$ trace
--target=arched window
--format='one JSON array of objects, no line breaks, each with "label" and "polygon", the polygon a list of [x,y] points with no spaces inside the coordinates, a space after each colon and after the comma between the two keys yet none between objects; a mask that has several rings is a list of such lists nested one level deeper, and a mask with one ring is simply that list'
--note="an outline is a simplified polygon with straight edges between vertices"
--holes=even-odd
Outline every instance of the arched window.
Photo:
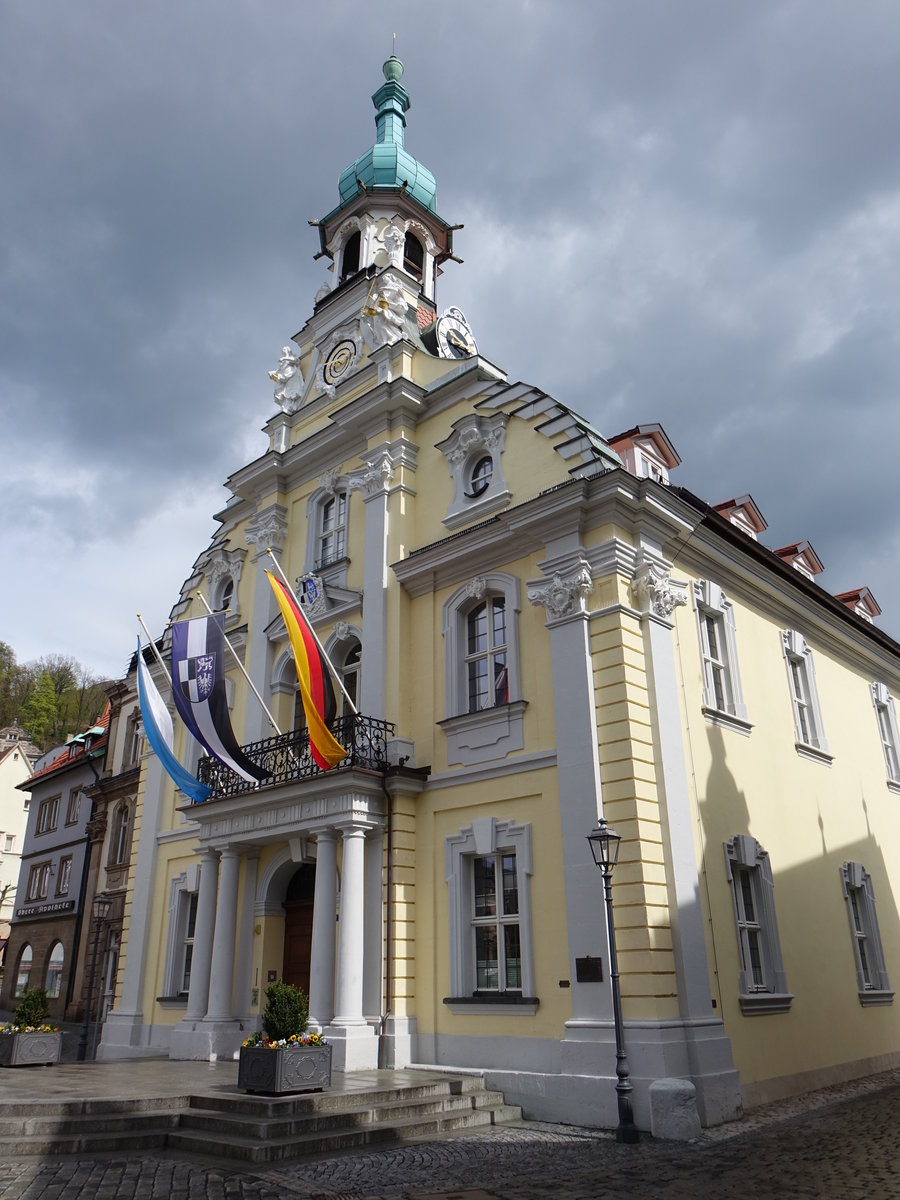
[{"label": "arched window", "polygon": [[25,943],[20,954],[14,994],[15,999],[21,997],[30,984],[30,980],[33,962],[33,950],[31,944]]},{"label": "arched window", "polygon": [[218,599],[217,609],[222,611],[227,610],[231,607],[234,593],[234,580],[230,577],[226,577],[221,587]]},{"label": "arched window", "polygon": [[342,259],[341,278],[342,282],[359,271],[360,263],[361,235],[358,230],[349,237],[344,247]]},{"label": "arched window", "polygon": [[[344,687],[349,695],[354,705],[358,706],[361,652],[361,646],[358,640],[354,639],[348,646],[338,667]],[[338,711],[340,716],[350,715],[351,711],[344,695],[340,694],[337,698],[338,704]]]},{"label": "arched window", "polygon": [[52,947],[46,972],[45,987],[48,998],[58,998],[61,990],[62,976],[65,955],[62,943],[58,941]]},{"label": "arched window", "polygon": [[424,257],[424,250],[421,242],[412,232],[406,232],[404,246],[404,257],[403,261],[404,269],[416,278],[421,281],[423,275]]},{"label": "arched window", "polygon": [[474,713],[509,702],[508,648],[506,602],[504,596],[488,596],[468,612],[466,619],[466,646],[467,712]]},{"label": "arched window", "polygon": [[130,810],[128,805],[124,803],[118,806],[115,812],[110,849],[110,865],[120,865],[128,862],[130,855],[131,839],[130,816]]}]

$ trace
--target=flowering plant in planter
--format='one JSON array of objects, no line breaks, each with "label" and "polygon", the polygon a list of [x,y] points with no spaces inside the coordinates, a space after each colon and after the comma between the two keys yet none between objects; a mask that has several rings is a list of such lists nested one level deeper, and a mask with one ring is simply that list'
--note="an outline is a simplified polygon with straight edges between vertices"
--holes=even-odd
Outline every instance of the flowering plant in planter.
[{"label": "flowering plant in planter", "polygon": [[61,1049],[61,1036],[57,1027],[48,1022],[49,1010],[46,992],[43,988],[25,989],[11,1022],[0,1027],[0,1067],[14,1067],[50,1064],[59,1060]]},{"label": "flowering plant in planter", "polygon": [[267,1005],[262,1019],[264,1030],[251,1035],[243,1042],[240,1053],[238,1083],[248,1091],[275,1094],[289,1092],[319,1090],[330,1085],[332,1047],[320,1034],[308,1031],[308,1000],[302,990],[278,980],[266,989]]},{"label": "flowering plant in planter", "polygon": [[10,1035],[21,1033],[58,1033],[58,1026],[48,1023],[49,1007],[46,990],[42,988],[26,988],[10,1022],[0,1026],[0,1033]]}]

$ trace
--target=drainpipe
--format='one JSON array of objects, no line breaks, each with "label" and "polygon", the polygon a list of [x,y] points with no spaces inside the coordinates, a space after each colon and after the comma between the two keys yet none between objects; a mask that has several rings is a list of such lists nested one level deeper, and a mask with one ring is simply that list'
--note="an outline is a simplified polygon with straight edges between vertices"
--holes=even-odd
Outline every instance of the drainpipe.
[{"label": "drainpipe", "polygon": [[383,1007],[379,1025],[378,1064],[379,1069],[385,1069],[385,1036],[386,1024],[390,1014],[391,976],[393,926],[392,909],[392,828],[393,798],[386,787],[386,772],[382,778],[382,786],[386,801],[387,827],[387,860],[385,872],[385,884],[387,897],[385,931],[385,961]]}]

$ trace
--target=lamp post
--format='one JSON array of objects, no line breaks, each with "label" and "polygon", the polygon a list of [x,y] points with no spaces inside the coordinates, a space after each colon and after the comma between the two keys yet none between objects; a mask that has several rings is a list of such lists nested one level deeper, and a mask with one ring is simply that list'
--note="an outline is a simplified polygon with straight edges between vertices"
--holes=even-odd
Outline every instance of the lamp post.
[{"label": "lamp post", "polygon": [[86,1059],[96,967],[97,954],[102,926],[108,917],[112,907],[112,901],[102,896],[98,896],[94,900],[92,907],[93,938],[92,942],[84,1016],[77,1049],[77,1061],[82,1062]]},{"label": "lamp post", "polygon": [[629,1079],[629,1068],[624,1046],[624,1035],[612,897],[612,874],[617,862],[621,836],[609,826],[604,818],[600,818],[598,827],[587,837],[595,863],[602,873],[606,906],[609,948],[609,970],[612,994],[616,1045],[617,1104],[619,1121],[616,1131],[617,1142],[633,1144],[639,1142],[639,1132],[634,1124],[632,1106],[632,1086]]}]

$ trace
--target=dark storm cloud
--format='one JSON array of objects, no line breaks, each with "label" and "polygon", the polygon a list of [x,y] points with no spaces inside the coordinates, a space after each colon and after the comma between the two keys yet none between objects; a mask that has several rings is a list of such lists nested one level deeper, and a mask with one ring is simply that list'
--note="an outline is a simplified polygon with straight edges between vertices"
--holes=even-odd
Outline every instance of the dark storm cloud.
[{"label": "dark storm cloud", "polygon": [[[110,670],[127,656],[136,606],[158,627],[211,531],[224,477],[265,448],[259,429],[274,409],[266,371],[309,314],[324,271],[308,221],[334,207],[339,171],[373,141],[371,97],[395,30],[412,100],[406,146],[436,173],[441,215],[466,224],[455,242],[466,265],[448,265],[438,299],[467,309],[483,354],[576,407],[610,434],[639,421],[662,420],[684,458],[680,480],[713,501],[751,490],[770,522],[769,545],[809,537],[826,563],[831,591],[867,582],[886,610],[882,625],[897,632],[897,497],[892,459],[898,433],[900,173],[897,10],[893,3],[587,3],[290,3],[60,2],[6,6],[0,48],[0,407],[4,430],[0,504],[17,517],[9,551],[32,584],[4,597],[0,634],[24,657],[61,649]],[[49,554],[66,586],[66,626],[61,629],[59,594],[42,603],[39,584]]]}]

